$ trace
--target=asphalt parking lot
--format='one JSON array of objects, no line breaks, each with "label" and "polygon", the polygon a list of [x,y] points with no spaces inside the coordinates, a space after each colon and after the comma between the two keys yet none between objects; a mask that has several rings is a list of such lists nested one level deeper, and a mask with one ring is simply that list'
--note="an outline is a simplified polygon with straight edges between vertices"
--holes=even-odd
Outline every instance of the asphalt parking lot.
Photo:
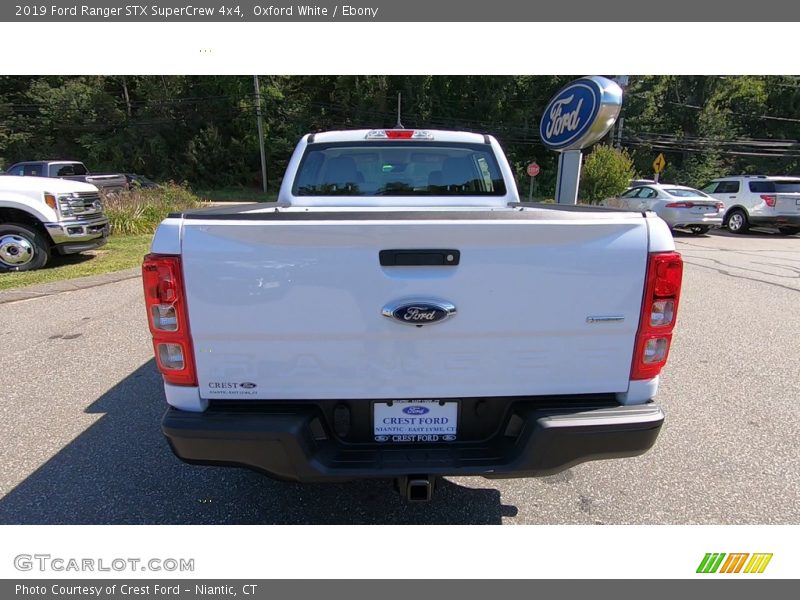
[{"label": "asphalt parking lot", "polygon": [[158,429],[165,402],[159,377],[153,365],[139,278],[0,306],[0,337],[7,361],[0,373],[0,524],[360,523],[725,524],[798,524],[800,513],[800,238],[758,233],[741,236],[717,233],[707,236],[680,236],[675,239],[686,263],[682,305],[670,362],[664,373],[659,398],[668,418],[653,451],[634,459],[587,463],[549,478],[496,481],[474,478],[448,478],[431,504],[407,505],[394,493],[389,480],[330,485],[303,485],[277,482],[246,470],[186,466],[172,456]]}]

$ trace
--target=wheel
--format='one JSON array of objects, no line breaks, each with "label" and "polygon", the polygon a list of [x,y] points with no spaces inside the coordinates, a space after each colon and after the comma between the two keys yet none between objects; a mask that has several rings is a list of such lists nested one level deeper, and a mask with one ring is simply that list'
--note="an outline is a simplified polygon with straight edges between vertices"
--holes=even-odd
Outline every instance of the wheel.
[{"label": "wheel", "polygon": [[703,226],[698,225],[694,226],[688,227],[693,234],[697,235],[701,235],[706,233],[710,230],[710,226]]},{"label": "wheel", "polygon": [[50,258],[50,251],[48,243],[42,234],[28,225],[16,224],[0,224],[0,272],[21,271],[27,271],[42,268]]},{"label": "wheel", "polygon": [[730,212],[727,218],[726,227],[731,233],[740,234],[747,232],[749,225],[748,219],[746,213],[741,209],[735,209]]},{"label": "wheel", "polygon": [[779,227],[778,230],[781,235],[792,235],[800,233],[800,227],[784,226],[786,227]]}]

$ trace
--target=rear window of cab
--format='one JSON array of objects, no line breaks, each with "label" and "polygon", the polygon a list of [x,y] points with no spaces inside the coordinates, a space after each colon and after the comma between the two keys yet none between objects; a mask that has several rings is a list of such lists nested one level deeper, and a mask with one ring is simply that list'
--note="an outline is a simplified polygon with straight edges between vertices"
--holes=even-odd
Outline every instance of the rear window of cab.
[{"label": "rear window of cab", "polygon": [[433,195],[456,196],[501,196],[506,194],[506,187],[491,146],[484,144],[471,144],[422,141],[366,141],[357,142],[309,144],[298,169],[292,191],[295,196],[323,195],[328,196],[418,196]]}]

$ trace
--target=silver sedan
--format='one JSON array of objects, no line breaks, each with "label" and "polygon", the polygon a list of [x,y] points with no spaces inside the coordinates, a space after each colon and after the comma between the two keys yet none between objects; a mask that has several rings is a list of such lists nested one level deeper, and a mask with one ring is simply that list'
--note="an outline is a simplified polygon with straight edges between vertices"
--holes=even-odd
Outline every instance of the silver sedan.
[{"label": "silver sedan", "polygon": [[682,229],[697,234],[703,234],[714,228],[722,226],[725,205],[710,196],[698,190],[684,186],[664,184],[649,184],[636,186],[628,189],[620,196],[606,201],[605,205],[634,210],[652,210],[669,225],[670,229]]}]

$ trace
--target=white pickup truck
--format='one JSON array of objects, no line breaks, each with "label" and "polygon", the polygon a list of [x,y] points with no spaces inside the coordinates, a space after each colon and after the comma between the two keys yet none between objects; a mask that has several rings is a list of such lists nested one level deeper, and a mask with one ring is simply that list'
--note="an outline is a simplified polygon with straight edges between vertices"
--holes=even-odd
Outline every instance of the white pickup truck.
[{"label": "white pickup truck", "polygon": [[45,266],[53,253],[71,254],[93,249],[105,245],[109,232],[109,222],[103,211],[102,203],[97,187],[83,182],[37,177],[2,175],[0,179],[0,272],[33,270]]},{"label": "white pickup truck", "polygon": [[406,130],[358,130],[311,134],[301,139],[287,168],[277,204],[214,208],[172,215],[160,225],[143,265],[144,292],[157,365],[164,377],[168,408],[161,426],[176,456],[190,463],[249,467],[288,481],[322,481],[377,477],[394,478],[408,500],[430,500],[436,476],[473,475],[496,478],[550,475],[587,460],[636,456],[653,446],[665,416],[653,401],[668,354],[680,295],[682,262],[666,224],[654,214],[593,207],[520,203],[512,172],[499,144],[492,136],[461,132]]}]

